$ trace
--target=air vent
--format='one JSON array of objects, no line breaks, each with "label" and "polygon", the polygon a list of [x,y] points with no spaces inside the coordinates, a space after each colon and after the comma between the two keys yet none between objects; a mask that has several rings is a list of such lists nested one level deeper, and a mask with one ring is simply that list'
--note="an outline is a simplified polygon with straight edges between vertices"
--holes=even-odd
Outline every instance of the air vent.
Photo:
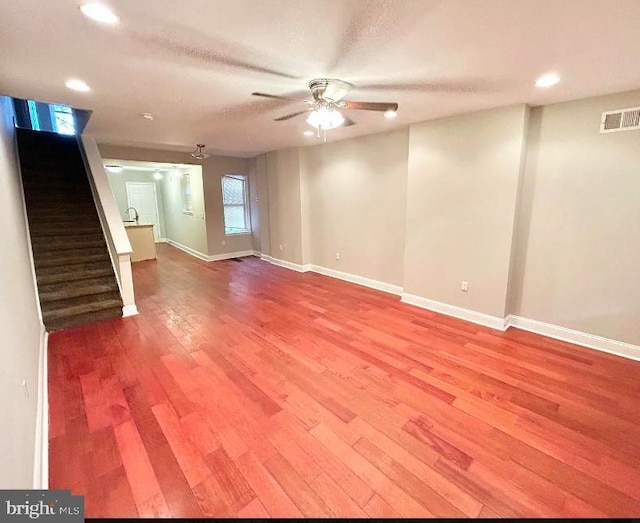
[{"label": "air vent", "polygon": [[634,107],[636,108],[631,108],[612,111],[602,113],[600,132],[604,133],[633,130],[640,130],[640,107]]}]

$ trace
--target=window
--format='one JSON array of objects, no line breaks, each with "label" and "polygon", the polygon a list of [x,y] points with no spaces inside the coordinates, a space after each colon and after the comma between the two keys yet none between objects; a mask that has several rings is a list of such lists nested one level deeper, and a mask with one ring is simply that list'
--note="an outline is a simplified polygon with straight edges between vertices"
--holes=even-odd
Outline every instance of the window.
[{"label": "window", "polygon": [[28,100],[27,102],[31,124],[31,128],[34,130],[40,130],[40,127],[38,115],[36,101]]},{"label": "window", "polygon": [[247,180],[245,175],[238,175],[235,174],[223,176],[222,181],[225,233],[229,234],[250,233],[250,228],[248,212]]},{"label": "window", "polygon": [[69,107],[61,105],[50,105],[52,125],[54,132],[67,135],[76,135],[75,127],[75,123],[72,109]]},{"label": "window", "polygon": [[184,173],[181,178],[181,183],[183,206],[183,212],[193,214],[193,201],[190,177],[190,173]]}]

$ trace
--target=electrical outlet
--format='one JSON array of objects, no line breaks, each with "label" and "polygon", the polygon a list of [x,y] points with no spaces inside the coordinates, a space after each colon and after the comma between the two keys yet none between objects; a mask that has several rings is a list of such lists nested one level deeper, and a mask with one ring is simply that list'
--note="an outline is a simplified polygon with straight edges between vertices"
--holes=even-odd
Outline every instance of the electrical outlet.
[{"label": "electrical outlet", "polygon": [[467,292],[468,290],[468,282],[466,281],[462,281],[461,285],[461,289],[463,292]]},{"label": "electrical outlet", "polygon": [[338,252],[336,252],[335,257],[336,260],[340,260],[340,253]]},{"label": "electrical outlet", "polygon": [[279,250],[282,251],[283,251],[283,245],[281,244],[279,244]]},{"label": "electrical outlet", "polygon": [[24,380],[22,382],[23,393],[26,399],[29,399],[29,391],[28,387],[27,382],[28,381]]},{"label": "electrical outlet", "polygon": [[223,240],[221,241],[221,245],[225,246],[224,245],[227,243],[225,242],[227,241]]}]

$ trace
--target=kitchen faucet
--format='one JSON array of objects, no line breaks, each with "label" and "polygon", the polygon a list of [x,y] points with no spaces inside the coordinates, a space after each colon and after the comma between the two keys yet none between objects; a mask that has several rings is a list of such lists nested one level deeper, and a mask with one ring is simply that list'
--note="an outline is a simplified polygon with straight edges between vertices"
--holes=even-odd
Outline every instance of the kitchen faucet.
[{"label": "kitchen faucet", "polygon": [[137,210],[133,207],[128,207],[125,212],[127,213],[130,211],[128,210],[133,210],[135,214],[135,221],[137,225],[139,222],[139,214]]}]

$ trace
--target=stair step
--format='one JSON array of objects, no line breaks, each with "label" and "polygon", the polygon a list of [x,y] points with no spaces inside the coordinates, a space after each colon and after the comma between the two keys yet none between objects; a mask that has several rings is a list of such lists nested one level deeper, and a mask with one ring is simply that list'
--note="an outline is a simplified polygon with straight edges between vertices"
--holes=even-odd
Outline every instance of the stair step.
[{"label": "stair step", "polygon": [[73,270],[63,270],[59,267],[46,267],[40,268],[36,271],[38,284],[41,285],[90,279],[109,276],[115,278],[113,268],[110,263],[102,262],[94,264],[73,265]]},{"label": "stair step", "polygon": [[54,224],[67,227],[80,223],[84,225],[95,225],[100,227],[100,223],[97,215],[93,216],[89,215],[87,216],[77,215],[66,215],[47,215],[33,216],[29,215],[29,220],[30,228],[45,224]]},{"label": "stair step", "polygon": [[109,261],[110,259],[107,249],[100,249],[99,252],[90,254],[82,253],[82,249],[79,253],[69,254],[70,251],[55,251],[57,255],[42,257],[36,257],[34,261],[36,269],[47,267],[66,267],[78,265],[95,262]]},{"label": "stair step", "polygon": [[102,231],[101,227],[97,224],[89,225],[82,223],[76,223],[73,227],[56,224],[36,224],[30,225],[30,233],[32,237],[42,237],[69,236],[83,234],[94,234]]},{"label": "stair step", "polygon": [[27,211],[29,220],[31,222],[37,223],[55,220],[68,221],[75,219],[81,219],[98,221],[98,215],[94,207],[85,206],[81,209],[76,206],[72,208],[54,208],[36,207],[30,206]]},{"label": "stair step", "polygon": [[117,291],[113,291],[104,293],[59,300],[43,303],[42,308],[43,319],[46,325],[49,320],[58,320],[84,314],[91,313],[107,309],[118,308],[122,309],[122,301]]},{"label": "stair step", "polygon": [[49,192],[43,191],[42,193],[36,194],[25,192],[25,199],[27,206],[33,205],[46,204],[50,205],[51,203],[56,202],[61,205],[74,205],[79,201],[87,200],[92,198],[91,192],[87,189],[86,191],[70,193],[65,193]]},{"label": "stair step", "polygon": [[110,320],[122,317],[122,307],[120,306],[94,312],[73,316],[67,318],[57,319],[45,321],[45,327],[48,332],[59,331],[65,329],[86,325],[102,321]]},{"label": "stair step", "polygon": [[102,234],[86,234],[84,235],[78,235],[66,236],[62,238],[34,237],[32,240],[32,247],[35,254],[39,255],[48,253],[54,251],[63,251],[72,249],[101,247],[106,248],[106,242]]},{"label": "stair step", "polygon": [[51,284],[38,285],[38,291],[41,303],[63,300],[77,297],[114,292],[118,292],[118,287],[113,275],[77,281],[69,281]]}]

